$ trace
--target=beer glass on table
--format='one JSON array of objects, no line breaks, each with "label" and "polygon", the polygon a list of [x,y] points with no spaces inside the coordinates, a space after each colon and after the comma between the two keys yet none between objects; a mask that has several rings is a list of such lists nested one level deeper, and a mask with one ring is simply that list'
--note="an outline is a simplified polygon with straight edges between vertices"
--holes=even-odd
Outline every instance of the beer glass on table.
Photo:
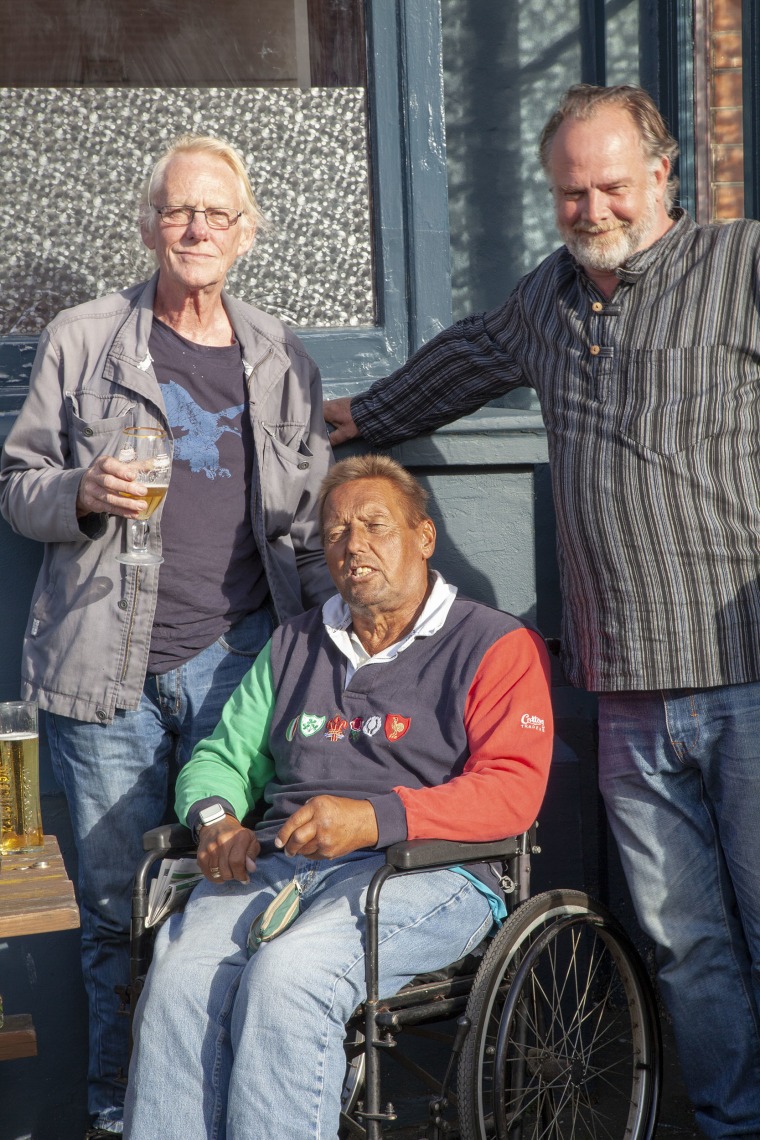
[{"label": "beer glass on table", "polygon": [[144,499],[148,506],[135,519],[127,520],[128,550],[115,556],[118,561],[130,565],[156,565],[163,562],[163,558],[150,552],[148,548],[149,526],[148,520],[161,503],[168,489],[171,472],[171,462],[166,431],[155,428],[128,427],[124,429],[118,459],[133,468],[137,482],[147,485],[147,494],[141,496],[123,493],[125,498]]},{"label": "beer glass on table", "polygon": [[12,701],[0,703],[0,849],[4,854],[39,851],[43,846],[43,834],[40,810],[37,711],[37,702]]}]

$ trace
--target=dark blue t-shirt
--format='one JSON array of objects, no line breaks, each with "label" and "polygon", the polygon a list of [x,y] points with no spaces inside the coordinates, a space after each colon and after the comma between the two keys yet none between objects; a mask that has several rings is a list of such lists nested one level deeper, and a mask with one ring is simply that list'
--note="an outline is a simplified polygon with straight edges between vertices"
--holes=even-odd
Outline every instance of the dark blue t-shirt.
[{"label": "dark blue t-shirt", "polygon": [[157,606],[151,637],[149,672],[162,673],[175,668],[209,646],[238,619],[263,605],[269,590],[251,528],[250,495],[254,443],[248,408],[248,395],[239,343],[223,347],[200,345],[187,340],[154,317],[149,345],[156,377],[160,383],[174,444],[172,475],[161,519],[161,533],[164,562],[160,568]]}]

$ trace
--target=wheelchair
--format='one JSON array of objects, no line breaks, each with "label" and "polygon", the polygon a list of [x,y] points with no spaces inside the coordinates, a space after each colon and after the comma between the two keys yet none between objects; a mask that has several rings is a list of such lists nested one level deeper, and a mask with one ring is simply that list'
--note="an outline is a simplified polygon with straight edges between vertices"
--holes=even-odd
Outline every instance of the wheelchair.
[{"label": "wheelchair", "polygon": [[[421,1137],[438,1140],[650,1140],[655,1135],[662,1078],[662,1053],[658,1013],[650,981],[638,954],[619,923],[604,907],[579,890],[557,889],[530,896],[531,856],[537,852],[535,827],[523,835],[485,844],[419,840],[393,844],[370,884],[366,905],[366,999],[348,1022],[340,1136],[344,1138]],[[378,917],[383,883],[392,875],[479,862],[499,863],[510,913],[500,929],[467,958],[438,973],[417,977],[396,996],[381,999],[378,990]],[[189,830],[176,824],[155,828],[144,836],[145,855],[136,874],[133,894],[130,1005],[133,1010],[148,966],[153,931],[145,928],[149,871],[157,859],[189,853],[193,845]],[[391,1069],[404,1070],[427,1091],[398,1110],[382,1094]],[[434,1075],[425,1067],[431,1050],[440,1058],[442,1074]],[[422,1120],[410,1123],[404,1118],[422,1105]]]}]

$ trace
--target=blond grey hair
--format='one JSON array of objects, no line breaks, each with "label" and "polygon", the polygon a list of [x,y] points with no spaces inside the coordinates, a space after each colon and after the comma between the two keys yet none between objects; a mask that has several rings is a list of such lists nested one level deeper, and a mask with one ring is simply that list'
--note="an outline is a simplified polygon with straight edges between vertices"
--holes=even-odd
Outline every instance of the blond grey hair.
[{"label": "blond grey hair", "polygon": [[400,463],[385,455],[372,453],[347,458],[336,463],[324,478],[320,487],[318,503],[320,523],[322,527],[326,500],[333,491],[347,483],[363,479],[381,479],[392,484],[399,496],[405,503],[406,520],[410,527],[415,527],[429,517],[427,510],[428,493],[412,475]]},{"label": "blond grey hair", "polygon": [[[143,186],[139,210],[139,220],[142,227],[150,229],[155,225],[154,194],[161,189],[167,166],[174,157],[181,154],[204,154],[220,159],[231,169],[239,184],[240,196],[239,208],[252,228],[259,230],[268,226],[258,205],[251,185],[243,156],[233,145],[216,136],[186,134],[179,137],[167,147],[157,160]],[[185,203],[171,203],[179,205]]]}]

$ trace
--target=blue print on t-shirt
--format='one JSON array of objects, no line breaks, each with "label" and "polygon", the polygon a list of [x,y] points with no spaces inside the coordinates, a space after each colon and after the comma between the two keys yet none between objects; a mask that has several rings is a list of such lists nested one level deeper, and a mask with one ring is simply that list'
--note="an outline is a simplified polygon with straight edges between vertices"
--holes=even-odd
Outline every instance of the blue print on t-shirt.
[{"label": "blue print on t-shirt", "polygon": [[[217,442],[223,433],[228,431],[240,436],[240,427],[222,422],[233,420],[241,415],[245,405],[232,406],[219,412],[209,412],[200,407],[190,396],[184,388],[172,380],[161,386],[168,417],[174,437],[174,462],[183,461],[189,462],[192,473],[205,473],[209,479],[232,476],[230,470],[220,465]],[[183,431],[188,433],[178,438],[178,433]]]}]

